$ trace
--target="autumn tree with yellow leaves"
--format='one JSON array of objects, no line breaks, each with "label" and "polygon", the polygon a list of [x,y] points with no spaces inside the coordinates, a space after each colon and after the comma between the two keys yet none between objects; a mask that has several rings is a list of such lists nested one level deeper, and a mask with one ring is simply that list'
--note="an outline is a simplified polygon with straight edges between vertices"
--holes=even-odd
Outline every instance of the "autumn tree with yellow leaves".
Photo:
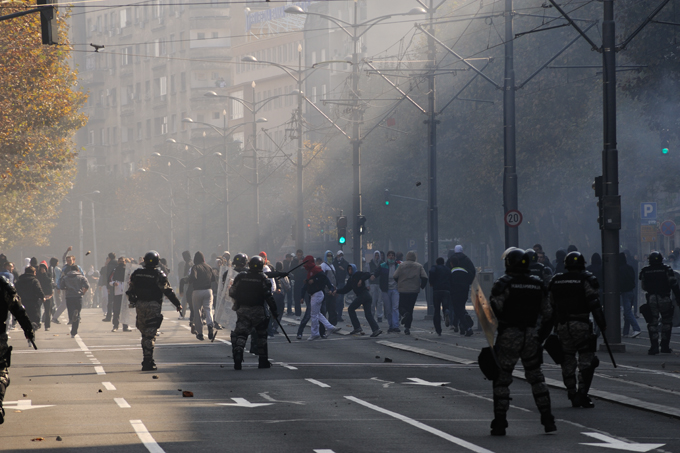
[{"label": "autumn tree with yellow leaves", "polygon": [[[76,172],[76,150],[72,139],[75,132],[86,123],[86,116],[78,111],[88,97],[77,88],[77,72],[70,67],[68,59],[71,49],[67,35],[68,29],[63,16],[59,17],[58,45],[41,45],[40,14],[33,14],[0,22],[0,225],[0,249],[23,243],[45,245],[54,220],[58,216],[57,207],[70,188]],[[3,3],[2,14],[7,14],[35,7],[35,2]]]}]

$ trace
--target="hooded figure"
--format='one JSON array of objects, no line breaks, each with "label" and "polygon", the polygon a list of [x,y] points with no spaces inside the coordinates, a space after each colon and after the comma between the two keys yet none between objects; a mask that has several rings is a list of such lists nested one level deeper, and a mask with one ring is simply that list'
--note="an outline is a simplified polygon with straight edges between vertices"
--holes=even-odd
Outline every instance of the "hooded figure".
[{"label": "hooded figure", "polygon": [[[321,312],[322,305],[325,298],[324,289],[328,288],[332,294],[337,289],[331,283],[321,267],[316,265],[313,255],[307,255],[304,260],[304,267],[307,273],[302,289],[303,289],[303,295],[306,291],[310,296],[310,300],[309,307],[312,333],[308,340],[311,341],[321,338],[321,334],[319,328],[319,323],[323,324],[327,331],[327,334],[331,334],[341,330],[332,325]],[[298,332],[298,339],[302,338],[300,329],[304,329],[305,318],[302,319]],[[304,316],[307,317],[307,311]]]},{"label": "hooded figure", "polygon": [[28,265],[25,269],[25,273],[20,276],[15,283],[15,287],[28,316],[31,321],[34,330],[40,329],[40,310],[44,297],[45,297],[40,283],[35,274],[35,268]]},{"label": "hooded figure", "polygon": [[211,341],[214,336],[213,326],[212,307],[213,294],[212,291],[212,284],[216,279],[215,274],[211,266],[205,262],[204,256],[201,251],[197,251],[194,256],[194,264],[191,269],[188,278],[188,283],[192,287],[193,327],[192,333],[195,333],[198,340],[204,340],[203,331],[203,326],[201,312],[205,318],[208,331],[208,336]]},{"label": "hooded figure", "polygon": [[424,289],[427,284],[428,279],[423,266],[416,262],[417,257],[415,251],[409,251],[406,255],[406,260],[400,264],[393,274],[393,278],[397,283],[397,289],[399,293],[399,312],[401,319],[401,323],[405,325],[404,333],[410,336],[410,329],[413,318],[413,311],[420,289]]},{"label": "hooded figure", "polygon": [[382,333],[372,314],[371,305],[372,299],[367,288],[371,274],[366,272],[358,272],[356,265],[350,263],[348,269],[350,276],[344,288],[338,290],[338,294],[345,294],[353,290],[356,296],[354,300],[347,309],[353,326],[353,331],[349,335],[362,335],[364,334],[356,314],[356,310],[359,306],[363,306],[364,314],[367,321],[372,329],[372,333],[371,337],[376,337]]}]

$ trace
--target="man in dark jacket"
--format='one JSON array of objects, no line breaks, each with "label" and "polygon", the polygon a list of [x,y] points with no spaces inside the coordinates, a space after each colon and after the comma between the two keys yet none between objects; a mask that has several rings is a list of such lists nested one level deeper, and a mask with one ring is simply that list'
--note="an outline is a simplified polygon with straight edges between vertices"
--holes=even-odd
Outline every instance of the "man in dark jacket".
[{"label": "man in dark jacket", "polygon": [[39,266],[36,276],[40,283],[44,296],[43,302],[44,312],[42,318],[45,325],[45,331],[49,331],[52,312],[52,299],[54,290],[53,285],[53,281],[50,277],[47,264],[43,261]]},{"label": "man in dark jacket", "polygon": [[[113,325],[112,332],[116,332],[118,330],[121,308],[124,294],[123,291],[125,276],[126,265],[125,262],[125,258],[121,256],[118,259],[117,265],[115,268],[111,277],[112,286],[114,294],[114,301],[112,309],[112,323]],[[123,324],[123,331],[128,332],[130,330],[126,324]]]},{"label": "man in dark jacket", "polygon": [[201,251],[197,251],[194,256],[194,264],[188,277],[188,283],[192,286],[193,324],[196,334],[196,338],[200,340],[204,340],[202,319],[201,314],[201,308],[205,317],[208,330],[208,338],[212,341],[214,333],[213,331],[212,308],[212,300],[213,296],[212,289],[212,284],[215,280],[215,274],[211,266],[205,262],[204,256]]},{"label": "man in dark jacket", "polygon": [[[194,264],[189,251],[186,250],[182,252],[183,262],[179,263],[178,267],[179,291],[179,295],[182,302],[182,307],[181,318],[184,319],[186,314],[187,307],[189,308],[190,314],[189,318],[190,320],[190,326],[193,323],[191,313],[193,313],[192,296],[193,289],[190,285],[185,287],[189,273]],[[196,333],[195,332],[192,328],[192,333]]]},{"label": "man in dark jacket", "polygon": [[15,283],[16,290],[26,310],[26,313],[31,321],[34,330],[39,329],[41,325],[40,320],[40,311],[44,297],[45,297],[40,283],[35,274],[35,268],[31,266],[25,267],[25,273],[20,276]]},{"label": "man in dark jacket", "polygon": [[[344,259],[344,251],[340,250],[336,253],[336,257],[333,261],[333,266],[335,267],[337,288],[339,289],[344,288],[348,273],[349,263]],[[338,322],[345,322],[342,316],[345,304],[344,299],[344,295],[339,295],[336,301],[337,317]]]},{"label": "man in dark jacket", "polygon": [[388,323],[388,333],[398,333],[401,331],[399,327],[399,314],[398,310],[399,304],[399,294],[397,290],[397,282],[392,278],[399,265],[396,259],[396,255],[394,251],[388,251],[386,255],[386,260],[382,262],[371,277],[371,281],[377,279],[382,295],[385,317]]},{"label": "man in dark jacket", "polygon": [[89,284],[87,280],[77,268],[71,267],[61,278],[59,284],[59,288],[65,291],[66,303],[69,316],[72,325],[71,332],[71,337],[74,338],[77,334],[82,306],[83,295],[89,290]]},{"label": "man in dark jacket", "polygon": [[429,269],[429,282],[433,289],[434,316],[433,319],[435,330],[440,337],[442,331],[441,324],[441,317],[440,310],[443,310],[445,315],[445,324],[448,328],[450,324],[450,292],[451,284],[450,280],[451,274],[450,270],[445,265],[444,258],[438,257],[435,265]]},{"label": "man in dark jacket", "polygon": [[363,306],[364,315],[372,330],[371,338],[379,336],[382,332],[374,318],[371,309],[372,299],[367,288],[367,284],[370,280],[372,274],[365,272],[358,272],[355,264],[349,264],[348,272],[350,276],[346,285],[342,288],[337,290],[337,294],[347,294],[350,290],[354,291],[356,296],[354,300],[348,308],[348,313],[354,329],[349,335],[364,335],[360,323],[356,314],[356,310],[359,306]]},{"label": "man in dark jacket", "polygon": [[[116,254],[111,251],[108,255],[109,260],[106,265],[106,273],[99,277],[105,279],[107,291],[107,312],[105,318],[101,321],[106,322],[111,322],[112,318],[113,308],[115,299],[114,296],[114,289],[110,282],[111,282],[111,278],[116,267],[117,267]],[[66,269],[62,272],[66,273]]]},{"label": "man in dark jacket", "polygon": [[461,335],[471,336],[473,334],[471,320],[465,309],[465,305],[467,301],[471,285],[475,278],[476,274],[476,268],[468,256],[463,253],[463,249],[461,245],[456,245],[453,251],[449,252],[447,264],[452,272],[452,287],[451,298],[453,307],[454,317],[453,321],[454,331],[460,330]]}]

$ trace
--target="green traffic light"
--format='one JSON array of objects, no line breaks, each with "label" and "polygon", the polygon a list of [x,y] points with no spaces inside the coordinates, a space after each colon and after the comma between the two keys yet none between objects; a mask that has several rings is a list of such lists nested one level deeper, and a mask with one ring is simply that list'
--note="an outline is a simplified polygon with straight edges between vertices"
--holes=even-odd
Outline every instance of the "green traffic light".
[{"label": "green traffic light", "polygon": [[669,149],[667,148],[663,148],[662,151],[663,154],[667,154],[669,153]]},{"label": "green traffic light", "polygon": [[385,201],[385,205],[387,206],[391,203],[389,201]]},{"label": "green traffic light", "polygon": [[346,242],[346,238],[344,237],[340,237],[338,240],[339,243],[341,244],[345,244]]}]

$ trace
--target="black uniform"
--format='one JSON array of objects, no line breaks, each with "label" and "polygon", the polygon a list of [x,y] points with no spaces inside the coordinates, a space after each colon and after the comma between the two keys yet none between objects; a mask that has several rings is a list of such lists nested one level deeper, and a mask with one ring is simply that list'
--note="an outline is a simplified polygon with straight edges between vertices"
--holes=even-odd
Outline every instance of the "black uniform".
[{"label": "black uniform", "polygon": [[530,274],[535,276],[541,279],[547,286],[550,281],[552,277],[552,273],[551,269],[544,265],[538,262],[532,262],[529,267]]},{"label": "black uniform", "polygon": [[512,374],[517,361],[521,359],[527,381],[531,386],[534,399],[541,416],[541,421],[547,432],[555,430],[549,392],[541,369],[542,357],[541,343],[549,331],[550,324],[543,326],[543,322],[551,319],[552,310],[548,301],[546,289],[541,279],[527,274],[513,273],[504,275],[493,284],[490,303],[498,322],[498,333],[494,347],[500,368],[499,376],[493,382],[494,419],[491,429],[503,433],[507,425],[506,414],[510,405],[510,395],[509,386],[512,382]]},{"label": "black uniform", "polygon": [[11,312],[14,317],[19,323],[23,330],[27,339],[34,340],[35,337],[31,323],[23,307],[20,302],[14,287],[4,276],[0,276],[0,424],[4,423],[4,410],[2,407],[6,390],[10,383],[9,374],[8,369],[10,365],[11,347],[7,345],[6,321],[8,317],[8,312]]},{"label": "black uniform", "polygon": [[[569,270],[565,273],[559,274],[552,278],[548,288],[554,319],[557,325],[557,331],[564,355],[561,365],[563,380],[573,407],[583,407],[590,408],[594,406],[587,395],[594,375],[595,369],[599,364],[599,359],[595,356],[596,344],[596,336],[593,332],[593,326],[589,317],[591,312],[601,330],[605,330],[606,326],[604,317],[599,298],[599,285],[595,276],[591,272],[576,270]],[[579,371],[578,378],[578,391],[576,372],[577,366]],[[575,356],[578,352],[578,362]]]},{"label": "black uniform", "polygon": [[649,355],[659,354],[659,315],[661,319],[661,352],[668,353],[672,352],[669,346],[671,336],[673,313],[673,305],[670,296],[671,290],[680,301],[680,288],[674,272],[670,266],[659,263],[646,266],[641,271],[639,277],[643,289],[646,293],[649,311],[646,317],[651,344]]},{"label": "black uniform", "polygon": [[143,353],[142,371],[148,371],[156,368],[153,358],[153,353],[156,333],[163,320],[161,312],[163,296],[165,295],[176,308],[181,309],[181,304],[171,287],[165,274],[161,271],[153,267],[145,267],[134,271],[130,277],[128,289],[126,293],[131,306],[135,306],[137,315],[136,327],[142,334],[141,342]]},{"label": "black uniform", "polygon": [[273,299],[271,281],[261,271],[251,271],[237,274],[228,293],[234,301],[233,309],[237,314],[237,320],[235,328],[231,333],[231,338],[234,363],[234,368],[240,371],[244,350],[248,336],[254,327],[258,341],[253,345],[253,353],[259,356],[259,368],[269,368],[267,338],[267,330],[270,314],[265,305],[267,305],[273,316],[278,316],[275,300]]}]

